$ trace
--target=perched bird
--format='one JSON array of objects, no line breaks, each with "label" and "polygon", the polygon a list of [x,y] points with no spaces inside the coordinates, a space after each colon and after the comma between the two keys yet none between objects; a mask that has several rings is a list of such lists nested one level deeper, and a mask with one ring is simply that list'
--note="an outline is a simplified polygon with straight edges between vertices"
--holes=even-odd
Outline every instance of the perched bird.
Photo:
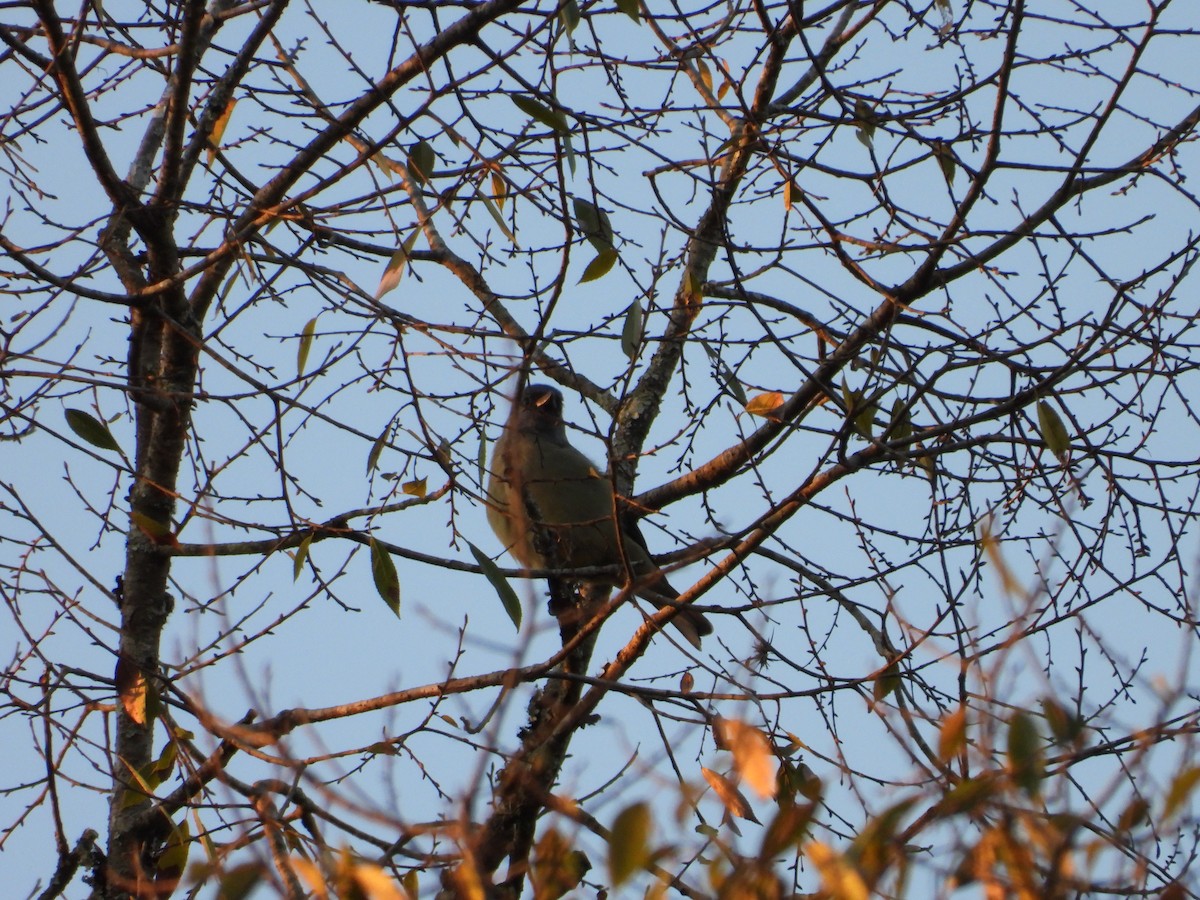
[{"label": "perched bird", "polygon": [[[633,575],[637,594],[661,608],[680,596],[655,564],[638,534],[622,531],[618,525],[611,483],[584,454],[569,443],[563,416],[563,394],[548,385],[528,385],[493,451],[488,492],[488,521],[511,555],[524,567],[532,569],[562,569],[623,566],[627,560]],[[696,609],[684,608],[671,622],[698,649],[701,637],[712,632],[711,622]],[[588,578],[589,583],[613,586],[625,579],[617,572]]]}]

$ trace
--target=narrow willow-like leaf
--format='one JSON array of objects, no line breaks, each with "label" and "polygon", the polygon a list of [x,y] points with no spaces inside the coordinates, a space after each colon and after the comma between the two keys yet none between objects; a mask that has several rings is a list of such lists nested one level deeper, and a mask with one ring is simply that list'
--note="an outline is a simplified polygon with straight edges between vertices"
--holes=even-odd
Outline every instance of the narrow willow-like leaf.
[{"label": "narrow willow-like leaf", "polygon": [[366,471],[368,475],[375,470],[390,433],[392,424],[390,420],[389,423],[374,442],[368,455],[366,467]]},{"label": "narrow willow-like leaf", "polygon": [[314,317],[307,322],[302,330],[297,353],[297,377],[303,377],[307,361],[313,341],[315,333],[315,327],[318,317]]},{"label": "narrow willow-like leaf", "polygon": [[747,406],[749,401],[744,389],[735,375],[709,343],[704,341],[703,346],[714,366],[717,378],[726,389],[743,408]]},{"label": "narrow willow-like leaf", "polygon": [[506,613],[519,632],[521,626],[523,613],[519,598],[503,574],[492,560],[472,543],[468,542],[468,546],[480,567],[483,573],[495,590]]},{"label": "narrow willow-like leaf", "polygon": [[400,283],[413,248],[421,232],[419,228],[415,228],[406,240],[396,249],[389,261],[375,293],[376,300],[395,288]]},{"label": "narrow willow-like leaf", "polygon": [[310,532],[301,542],[296,551],[293,561],[293,580],[296,581],[299,577],[307,560],[309,553],[313,535]]},{"label": "narrow willow-like leaf", "polygon": [[523,112],[560,134],[564,136],[569,135],[569,125],[564,115],[559,111],[550,109],[539,101],[527,95],[509,95],[513,103]]},{"label": "narrow willow-like leaf", "polygon": [[486,485],[488,473],[487,467],[488,447],[488,439],[486,433],[481,430],[479,448],[477,457],[478,482],[481,486]]},{"label": "narrow willow-like leaf", "polygon": [[471,183],[478,199],[482,201],[485,207],[505,235],[516,249],[519,245],[514,233],[508,227],[495,203],[483,193],[478,184],[473,181]]},{"label": "narrow willow-like leaf", "polygon": [[640,301],[634,301],[627,310],[624,319],[621,337],[621,349],[631,362],[636,360],[642,342],[644,326],[643,310]]}]

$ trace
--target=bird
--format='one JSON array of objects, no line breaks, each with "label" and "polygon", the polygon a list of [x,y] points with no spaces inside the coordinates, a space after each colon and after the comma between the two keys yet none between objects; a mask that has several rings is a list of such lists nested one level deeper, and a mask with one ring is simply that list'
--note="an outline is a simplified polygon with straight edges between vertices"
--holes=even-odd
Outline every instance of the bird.
[{"label": "bird", "polygon": [[[532,384],[524,388],[492,453],[488,489],[487,518],[492,528],[511,556],[526,569],[565,569],[630,566],[635,593],[662,609],[680,596],[653,561],[639,533],[622,529],[617,520],[612,483],[567,437],[562,393],[550,385]],[[685,606],[670,622],[699,650],[702,636],[712,633],[712,623],[699,611]],[[587,583],[613,587],[626,579],[615,572],[578,579]]]}]

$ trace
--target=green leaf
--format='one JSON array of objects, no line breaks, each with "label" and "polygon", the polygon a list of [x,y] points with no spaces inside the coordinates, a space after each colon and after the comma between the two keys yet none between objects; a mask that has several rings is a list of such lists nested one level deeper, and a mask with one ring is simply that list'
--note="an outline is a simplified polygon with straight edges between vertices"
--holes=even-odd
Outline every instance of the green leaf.
[{"label": "green leaf", "polygon": [[891,411],[890,419],[886,434],[886,439],[894,441],[905,441],[913,435],[913,429],[910,412],[906,403],[900,398],[896,398]]},{"label": "green leaf", "polygon": [[1022,710],[1017,710],[1010,719],[1008,733],[1007,749],[1011,774],[1015,783],[1031,796],[1037,795],[1044,773],[1044,760],[1041,740],[1034,718]]},{"label": "green leaf", "polygon": [[166,780],[174,768],[178,753],[178,744],[174,741],[166,741],[158,759],[153,762],[150,769],[159,784]]},{"label": "green leaf", "polygon": [[873,138],[876,127],[877,117],[872,107],[862,98],[858,98],[855,102],[854,113],[855,121],[858,126],[857,137],[869,149],[873,148]]},{"label": "green leaf", "polygon": [[566,0],[560,8],[559,15],[565,30],[569,36],[571,35],[580,22],[580,11],[578,6],[576,0]]},{"label": "green leaf", "polygon": [[616,6],[619,11],[627,15],[636,23],[640,24],[639,0],[616,0]]},{"label": "green leaf", "polygon": [[1071,712],[1052,698],[1046,697],[1041,700],[1042,710],[1054,741],[1060,745],[1067,746],[1074,744],[1084,729],[1084,724],[1079,716]]},{"label": "green leaf", "polygon": [[395,565],[389,553],[375,539],[371,537],[370,544],[372,574],[376,588],[380,596],[398,618],[400,614],[400,604],[401,596],[399,579]]},{"label": "green leaf", "polygon": [[719,381],[734,398],[741,407],[747,407],[749,400],[740,382],[732,371],[723,361],[719,355],[708,342],[704,340],[703,346],[714,366],[716,375]]},{"label": "green leaf", "polygon": [[242,864],[230,869],[222,870],[221,876],[218,886],[216,896],[220,900],[245,900],[262,879],[263,866],[256,862]]},{"label": "green leaf", "polygon": [[576,173],[577,167],[577,160],[570,134],[563,134],[563,145],[570,172],[573,177]]},{"label": "green leaf", "polygon": [[650,858],[649,839],[651,827],[650,811],[646,803],[636,803],[624,809],[617,817],[612,827],[609,842],[609,870],[612,887],[618,887],[643,868]]},{"label": "green leaf", "polygon": [[170,836],[156,862],[155,877],[161,881],[179,879],[183,874],[191,846],[191,839],[187,819],[183,818],[178,825],[172,827]]},{"label": "green leaf", "polygon": [[481,429],[479,448],[477,458],[478,482],[482,487],[486,484],[488,472],[487,468],[488,448],[488,440],[486,432]]},{"label": "green leaf", "polygon": [[418,873],[415,869],[411,869],[401,877],[401,886],[410,900],[417,900],[419,893],[419,878]]},{"label": "green leaf", "polygon": [[429,183],[436,160],[435,154],[431,145],[423,139],[413,146],[409,154],[407,167],[414,180],[420,183]]},{"label": "green leaf", "polygon": [[609,218],[605,212],[587,200],[576,196],[573,200],[573,206],[577,225],[580,231],[600,254],[614,246],[614,232]]},{"label": "green leaf", "polygon": [[873,686],[873,700],[877,703],[898,690],[902,683],[902,678],[898,664],[894,662],[887,666],[875,680]]},{"label": "green leaf", "polygon": [[954,785],[942,798],[937,805],[938,811],[941,815],[946,816],[975,811],[985,804],[989,803],[996,790],[996,783],[994,779],[982,777],[978,778],[966,778]]},{"label": "green leaf", "polygon": [[949,185],[953,185],[956,169],[956,160],[948,144],[940,140],[934,140],[931,145],[932,153],[938,162],[944,177]]},{"label": "green leaf", "polygon": [[1037,402],[1037,412],[1041,436],[1047,448],[1060,460],[1064,460],[1070,447],[1070,439],[1065,425],[1055,409],[1047,402],[1042,400]]},{"label": "green leaf", "polygon": [[539,900],[558,900],[579,886],[591,865],[585,854],[581,851],[572,849],[570,843],[552,826],[538,841],[535,848],[532,876],[533,896]]},{"label": "green leaf", "polygon": [[630,362],[635,362],[642,342],[644,322],[643,311],[640,301],[634,301],[627,310],[625,314],[621,337],[621,347]]},{"label": "green leaf", "polygon": [[864,391],[857,389],[851,389],[843,379],[842,388],[843,398],[847,413],[848,419],[855,430],[861,435],[869,439],[872,437],[873,425],[877,410],[877,405],[873,402],[867,402]]},{"label": "green leaf", "polygon": [[596,280],[602,277],[610,271],[618,258],[618,252],[611,247],[600,252],[586,267],[579,281],[580,284]]},{"label": "green leaf", "polygon": [[483,573],[495,590],[507,614],[519,632],[522,622],[522,609],[520,601],[510,584],[492,560],[472,543],[468,542],[468,546],[480,567]]},{"label": "green leaf", "polygon": [[565,136],[569,135],[570,129],[565,116],[559,111],[550,109],[534,98],[526,95],[509,95],[513,103],[523,112],[560,134]]},{"label": "green leaf", "polygon": [[307,361],[314,337],[315,333],[315,327],[318,317],[314,317],[307,322],[302,330],[301,336],[297,352],[297,377],[303,377]]},{"label": "green leaf", "polygon": [[109,430],[107,425],[84,410],[68,408],[64,414],[69,428],[79,437],[89,444],[101,449],[120,452],[120,446]]},{"label": "green leaf", "polygon": [[293,580],[296,581],[303,570],[304,565],[308,557],[313,536],[311,532],[301,541],[298,547],[293,560]]}]

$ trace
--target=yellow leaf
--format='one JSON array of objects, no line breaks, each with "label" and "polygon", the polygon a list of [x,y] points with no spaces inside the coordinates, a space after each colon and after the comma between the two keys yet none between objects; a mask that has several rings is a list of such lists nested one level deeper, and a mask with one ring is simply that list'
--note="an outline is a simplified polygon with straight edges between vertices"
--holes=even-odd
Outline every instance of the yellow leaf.
[{"label": "yellow leaf", "polygon": [[326,884],[326,878],[320,868],[312,861],[303,857],[291,857],[288,862],[292,869],[298,873],[308,885],[316,900],[328,900],[329,896]]},{"label": "yellow leaf", "polygon": [[938,756],[941,761],[945,762],[959,754],[966,746],[966,707],[960,707],[944,716],[939,733]]},{"label": "yellow leaf", "polygon": [[492,193],[494,202],[498,208],[502,210],[507,197],[507,184],[502,175],[497,172],[493,171],[491,175]]},{"label": "yellow leaf", "polygon": [[1191,796],[1200,780],[1200,766],[1193,766],[1186,769],[1174,778],[1166,795],[1163,812],[1163,820],[1170,819]]},{"label": "yellow leaf", "polygon": [[701,767],[701,772],[706,781],[731,815],[759,824],[746,798],[729,779],[718,773],[705,767]]},{"label": "yellow leaf", "polygon": [[237,101],[236,98],[231,98],[223,111],[214,124],[209,139],[209,148],[207,152],[208,163],[211,165],[220,147],[220,142],[227,127]]},{"label": "yellow leaf", "polygon": [[130,719],[139,725],[145,725],[146,721],[147,681],[140,667],[123,654],[118,657],[115,674],[115,683],[122,706]]},{"label": "yellow leaf", "polygon": [[748,400],[745,406],[746,411],[753,415],[770,418],[772,413],[784,404],[784,397],[781,392],[773,391],[760,394]]},{"label": "yellow leaf", "polygon": [[848,864],[844,858],[827,845],[814,840],[805,846],[805,852],[816,868],[821,878],[821,884],[824,891],[833,900],[868,900],[869,892],[860,875]]},{"label": "yellow leaf", "polygon": [[611,247],[600,251],[597,255],[586,267],[579,281],[580,284],[596,280],[602,277],[612,269],[619,257],[617,250]]},{"label": "yellow leaf", "polygon": [[1070,448],[1070,439],[1066,428],[1061,418],[1053,407],[1045,401],[1037,401],[1037,412],[1041,436],[1047,448],[1060,460],[1064,460]]},{"label": "yellow leaf", "polygon": [[777,762],[768,739],[759,729],[742,721],[730,719],[721,719],[719,725],[723,732],[723,742],[733,755],[734,767],[743,783],[747,784],[760,798],[766,799],[775,796],[777,783],[776,776]]},{"label": "yellow leaf", "polygon": [[313,536],[311,532],[301,541],[293,558],[293,580],[296,581],[303,569],[305,563],[308,557]]},{"label": "yellow leaf", "polygon": [[650,810],[645,803],[636,803],[622,810],[614,821],[609,837],[609,872],[613,887],[618,887],[647,863],[650,857],[649,840],[651,828]]},{"label": "yellow leaf", "polygon": [[372,864],[360,863],[353,868],[352,876],[358,887],[369,900],[407,900],[399,885],[381,868]]},{"label": "yellow leaf", "polygon": [[421,498],[425,497],[427,492],[427,478],[423,478],[407,482],[401,485],[401,490],[404,494]]}]

